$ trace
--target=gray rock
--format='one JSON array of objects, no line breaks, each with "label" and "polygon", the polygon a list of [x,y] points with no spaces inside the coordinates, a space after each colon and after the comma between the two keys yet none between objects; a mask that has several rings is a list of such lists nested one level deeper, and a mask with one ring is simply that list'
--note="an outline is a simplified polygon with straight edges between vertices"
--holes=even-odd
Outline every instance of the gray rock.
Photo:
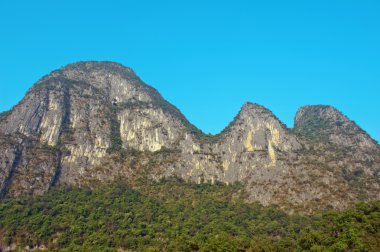
[{"label": "gray rock", "polygon": [[326,106],[305,106],[297,112],[294,129],[289,129],[283,124],[267,109],[257,104],[246,103],[232,122],[220,134],[213,136],[205,135],[188,121],[176,107],[165,101],[157,91],[143,82],[131,69],[112,62],[79,62],[62,68],[44,77],[30,89],[23,100],[10,111],[0,116],[0,197],[11,197],[23,194],[42,194],[57,185],[89,186],[94,187],[103,182],[123,179],[133,185],[138,178],[145,177],[157,180],[163,177],[174,176],[200,183],[219,181],[228,184],[239,182],[245,185],[248,201],[257,201],[265,205],[276,204],[286,209],[293,209],[306,212],[330,206],[341,209],[359,201],[380,199],[380,156],[379,145],[366,133],[336,109]]}]

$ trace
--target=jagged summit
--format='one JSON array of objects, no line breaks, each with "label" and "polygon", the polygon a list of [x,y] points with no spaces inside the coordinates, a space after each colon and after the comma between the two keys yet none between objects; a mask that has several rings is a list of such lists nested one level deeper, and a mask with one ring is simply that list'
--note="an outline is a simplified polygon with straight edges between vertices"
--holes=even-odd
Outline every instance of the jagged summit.
[{"label": "jagged summit", "polygon": [[23,100],[10,111],[0,115],[0,197],[26,194],[42,194],[57,185],[84,186],[93,187],[102,182],[123,179],[132,184],[142,177],[157,180],[163,177],[175,176],[200,183],[219,181],[228,184],[241,181],[246,187],[248,201],[257,201],[265,205],[277,204],[285,208],[316,209],[331,205],[336,208],[342,208],[361,199],[376,199],[380,197],[380,157],[377,144],[362,130],[336,109],[326,106],[305,106],[298,111],[294,130],[289,129],[268,109],[258,104],[246,102],[229,126],[216,136],[207,136],[189,122],[179,110],[163,98],[157,90],[147,85],[129,68],[116,63],[91,61],[70,64],[47,75],[29,90]]}]

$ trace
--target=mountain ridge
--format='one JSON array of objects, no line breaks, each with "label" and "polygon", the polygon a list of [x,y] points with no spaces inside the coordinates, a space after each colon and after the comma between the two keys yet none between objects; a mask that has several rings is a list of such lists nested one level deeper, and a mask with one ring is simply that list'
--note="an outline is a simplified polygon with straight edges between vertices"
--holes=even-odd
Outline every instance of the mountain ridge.
[{"label": "mountain ridge", "polygon": [[[142,85],[155,92],[154,96],[166,102],[174,107],[181,115],[183,117],[198,131],[203,132],[202,130],[191,123],[182,113],[178,108],[169,102],[168,102],[159,94],[158,90],[149,85],[142,81],[140,77],[134,72],[132,68],[122,65],[122,64],[110,61],[80,61],[68,64],[56,70],[55,70],[39,79],[26,93],[25,96],[30,92],[31,92],[43,82],[48,80],[59,75],[65,74],[66,71],[71,71],[75,70],[84,71],[86,67],[88,71],[94,68],[102,68],[102,65],[105,69],[112,70],[118,69],[129,72],[136,80],[140,81],[139,85]],[[242,105],[240,109],[237,113],[235,117],[239,115],[247,104],[255,106],[269,112],[287,128],[287,129],[292,130],[296,128],[297,115],[301,112],[300,111],[306,108],[327,108],[335,110],[344,117],[348,118],[340,111],[334,107],[330,105],[322,104],[310,104],[301,106],[297,111],[294,117],[294,127],[289,127],[278,118],[271,110],[260,104],[253,102],[249,101],[245,101]],[[231,124],[234,120],[232,119],[228,125],[223,128],[220,132],[213,134],[209,134],[203,133],[206,135],[216,136],[220,134],[228,128],[229,124]],[[17,104],[9,110],[7,110],[0,112],[0,118],[5,116],[10,113]],[[364,130],[360,126],[356,125],[359,128],[369,137],[378,144],[378,142],[374,139]],[[69,78],[68,78],[70,80],[74,80]]]},{"label": "mountain ridge", "polygon": [[99,182],[111,181],[121,177],[130,183],[142,176],[155,180],[165,177],[175,176],[200,183],[205,182],[243,183],[248,193],[247,201],[257,201],[264,205],[277,204],[284,208],[310,211],[330,205],[339,210],[359,201],[379,199],[380,177],[380,157],[379,145],[363,130],[339,111],[329,106],[304,106],[297,111],[294,128],[288,128],[268,109],[258,104],[246,102],[231,122],[218,134],[209,136],[189,122],[179,109],[164,99],[157,90],[144,83],[132,70],[117,63],[91,61],[70,64],[41,78],[12,110],[0,116],[0,139],[3,143],[0,152],[0,186],[2,195],[14,197],[23,194],[42,194],[56,185],[93,186]]}]

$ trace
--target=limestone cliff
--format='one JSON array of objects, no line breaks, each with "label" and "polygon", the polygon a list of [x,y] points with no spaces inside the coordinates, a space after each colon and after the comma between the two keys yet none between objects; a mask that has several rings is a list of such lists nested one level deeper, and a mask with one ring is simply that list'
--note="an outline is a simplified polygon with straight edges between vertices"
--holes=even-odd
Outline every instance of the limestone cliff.
[{"label": "limestone cliff", "polygon": [[264,205],[277,204],[285,208],[310,211],[330,205],[336,208],[343,208],[357,201],[380,199],[380,155],[378,144],[355,124],[334,108],[323,106],[308,106],[301,108],[297,114],[294,129],[288,129],[268,109],[256,104],[246,103],[230,125],[218,135],[208,136],[188,122],[178,109],[163,99],[157,91],[143,82],[131,69],[112,62],[79,62],[62,68],[44,77],[30,89],[23,100],[10,111],[0,115],[0,197],[17,196],[21,194],[42,194],[55,185],[95,186],[104,181],[120,179],[128,180],[131,184],[139,178],[146,177],[157,180],[165,176],[175,176],[200,183],[204,182],[243,183],[247,191],[247,201],[258,201]]}]

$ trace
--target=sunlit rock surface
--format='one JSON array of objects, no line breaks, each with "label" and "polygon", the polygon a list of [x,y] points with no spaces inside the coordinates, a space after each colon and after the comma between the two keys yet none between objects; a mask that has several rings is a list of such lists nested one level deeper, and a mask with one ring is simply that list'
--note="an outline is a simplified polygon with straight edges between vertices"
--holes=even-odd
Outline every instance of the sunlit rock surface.
[{"label": "sunlit rock surface", "polygon": [[240,182],[245,185],[248,201],[258,201],[264,205],[277,204],[284,208],[311,211],[330,206],[340,209],[359,201],[380,199],[380,158],[379,145],[367,134],[340,112],[330,106],[304,106],[297,112],[294,129],[289,129],[283,124],[267,109],[257,104],[245,103],[236,117],[220,134],[213,136],[205,135],[185,118],[178,109],[163,99],[156,90],[142,82],[131,69],[112,62],[79,62],[60,69],[44,77],[30,89],[23,100],[10,111],[0,115],[0,197],[10,197],[25,194],[42,194],[55,185],[95,186],[99,183],[121,179],[129,181],[132,185],[137,178],[146,177],[156,180],[166,176],[176,176],[199,183],[213,183],[220,182],[228,184]]}]

